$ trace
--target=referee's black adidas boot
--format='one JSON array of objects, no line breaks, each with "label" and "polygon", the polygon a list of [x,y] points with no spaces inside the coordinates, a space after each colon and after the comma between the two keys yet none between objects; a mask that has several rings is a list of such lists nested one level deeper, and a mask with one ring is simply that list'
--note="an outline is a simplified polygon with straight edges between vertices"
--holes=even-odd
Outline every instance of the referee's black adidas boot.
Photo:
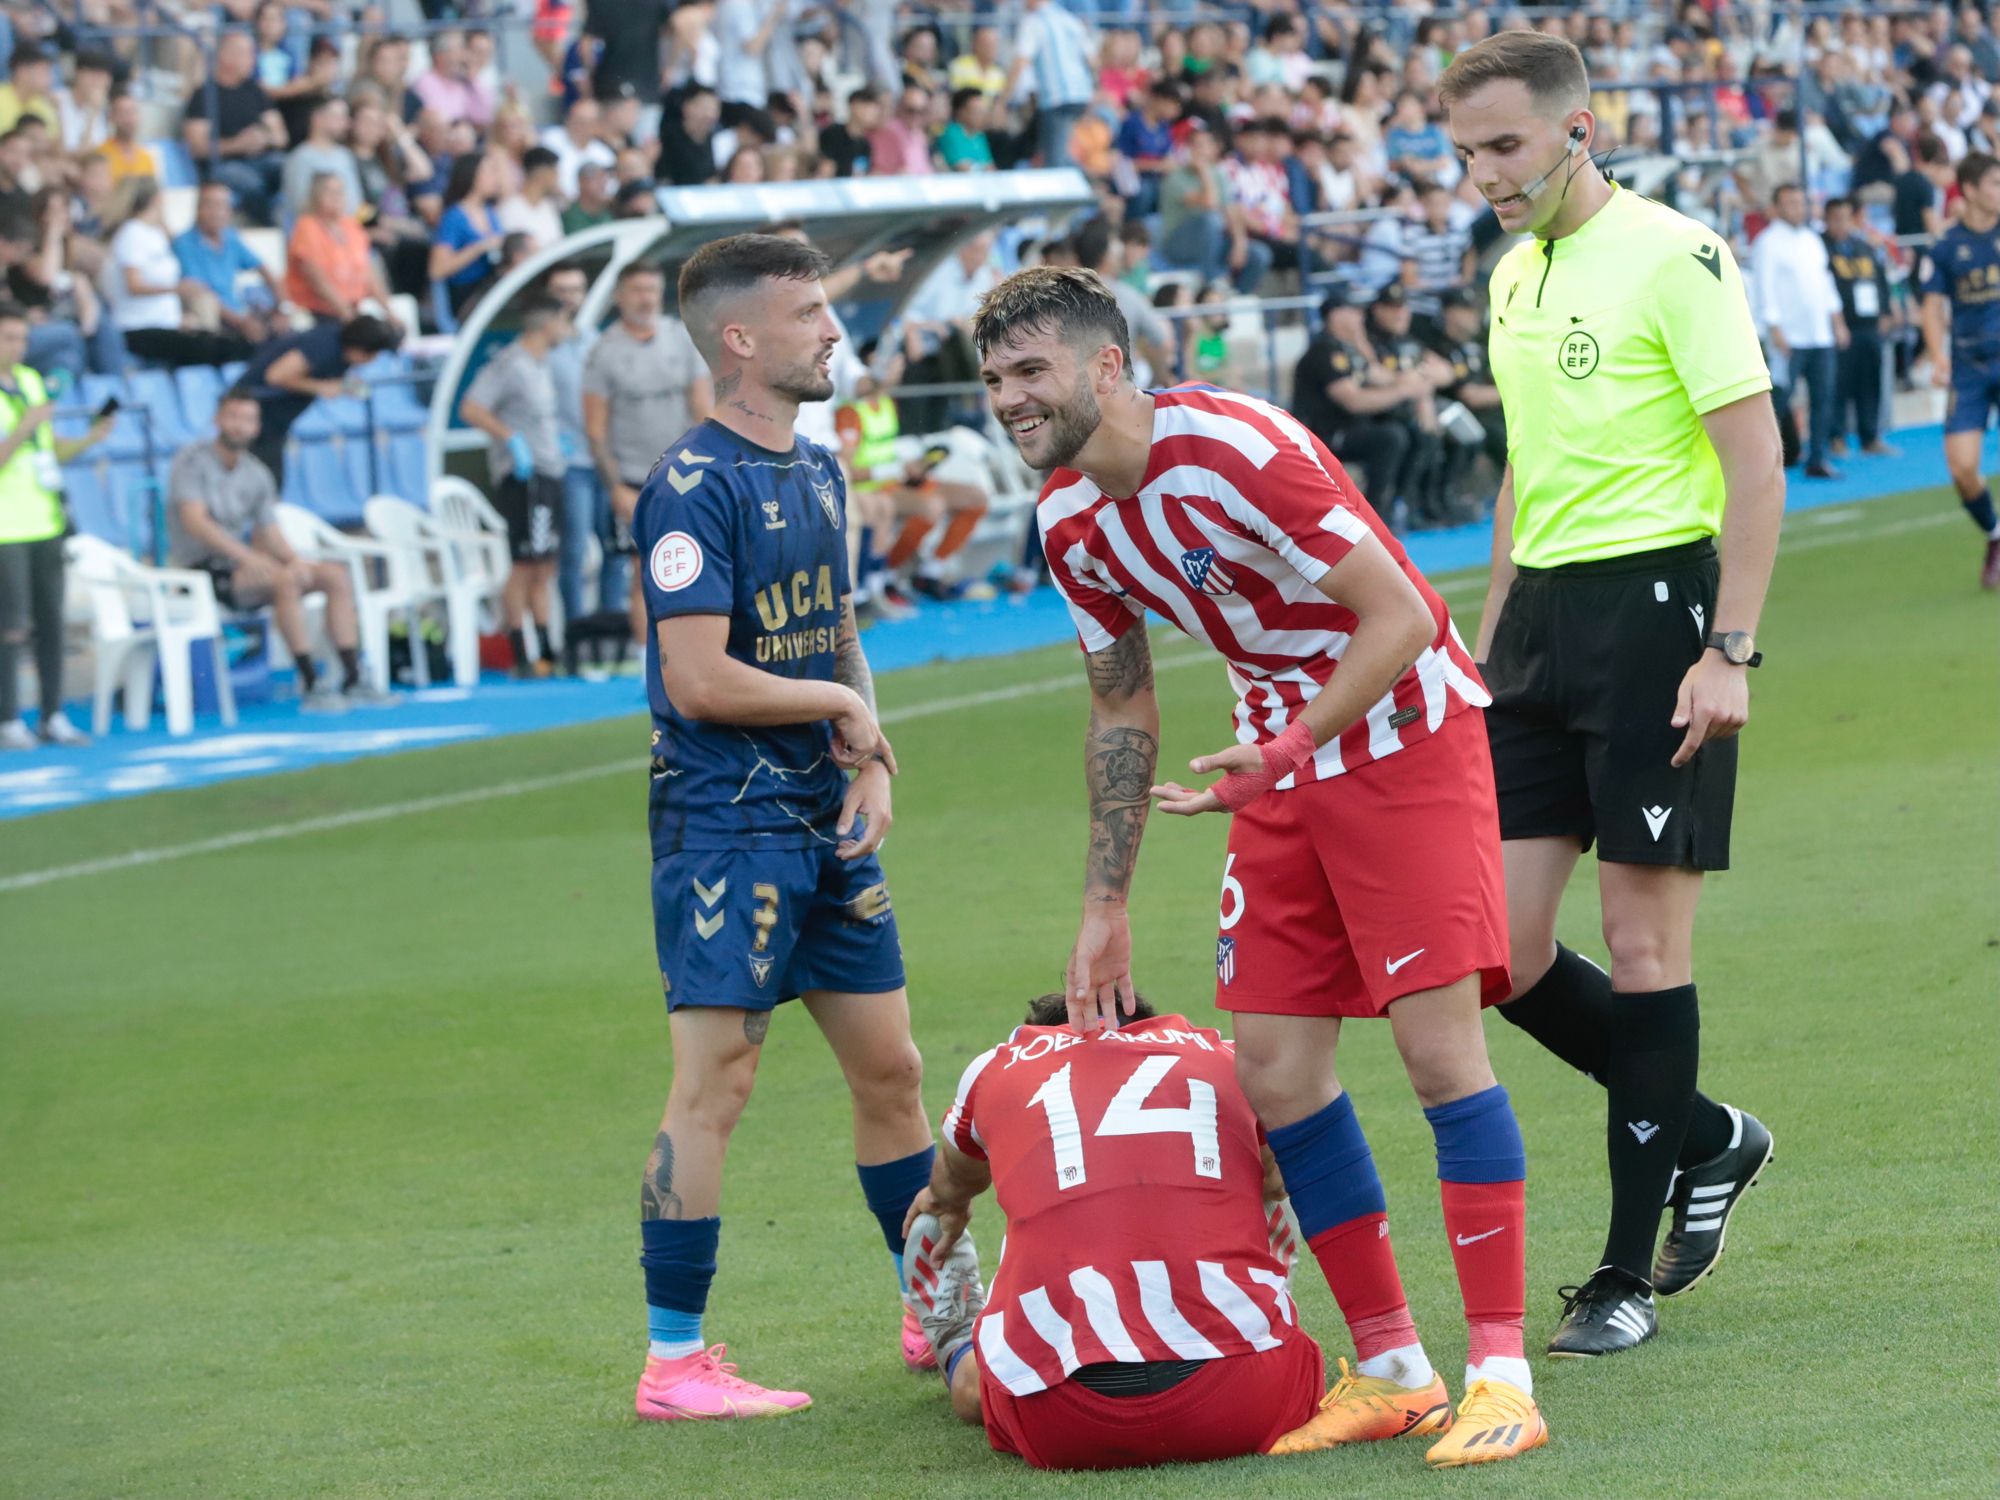
[{"label": "referee's black adidas boot", "polygon": [[1559,1289],[1565,1303],[1565,1316],[1548,1346],[1548,1355],[1559,1358],[1589,1358],[1621,1352],[1651,1339],[1657,1333],[1657,1320],[1651,1288],[1642,1280],[1616,1267],[1600,1267],[1584,1286]]},{"label": "referee's black adidas boot", "polygon": [[1773,1157],[1773,1138],[1767,1128],[1753,1116],[1724,1104],[1733,1124],[1731,1145],[1708,1160],[1678,1174],[1669,1198],[1672,1224],[1657,1256],[1652,1280],[1658,1296],[1675,1297],[1706,1277],[1722,1256],[1726,1231],[1735,1207]]}]

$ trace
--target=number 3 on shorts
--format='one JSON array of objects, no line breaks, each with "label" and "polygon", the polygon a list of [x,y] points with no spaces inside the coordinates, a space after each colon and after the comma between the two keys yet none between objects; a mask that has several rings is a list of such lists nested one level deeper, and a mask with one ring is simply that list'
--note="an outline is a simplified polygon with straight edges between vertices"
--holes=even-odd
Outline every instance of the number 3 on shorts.
[{"label": "number 3 on shorts", "polygon": [[1246,899],[1243,885],[1233,877],[1231,871],[1237,855],[1232,852],[1226,856],[1220,903],[1220,929],[1226,933],[1237,925],[1245,911]]}]

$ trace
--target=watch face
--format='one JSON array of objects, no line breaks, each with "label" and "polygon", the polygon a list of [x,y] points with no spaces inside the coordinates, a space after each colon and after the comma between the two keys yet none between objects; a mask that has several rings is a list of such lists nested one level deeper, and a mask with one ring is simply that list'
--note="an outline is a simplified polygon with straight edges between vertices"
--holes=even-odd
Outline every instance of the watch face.
[{"label": "watch face", "polygon": [[1735,664],[1747,663],[1753,653],[1753,639],[1748,632],[1737,631],[1728,633],[1724,639],[1724,654],[1729,661]]}]

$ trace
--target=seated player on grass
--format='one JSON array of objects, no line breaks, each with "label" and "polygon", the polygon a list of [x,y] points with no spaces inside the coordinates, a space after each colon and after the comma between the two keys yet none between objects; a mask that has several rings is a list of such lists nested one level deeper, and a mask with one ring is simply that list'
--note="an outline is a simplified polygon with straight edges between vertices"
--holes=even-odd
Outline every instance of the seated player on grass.
[{"label": "seated player on grass", "polygon": [[[1143,997],[1115,1031],[1072,1032],[1063,994],[1033,1001],[1026,1024],[967,1067],[947,1117],[931,1183],[911,1207],[903,1277],[962,1421],[983,1422],[992,1447],[1038,1468],[1098,1469],[1292,1451],[1323,1395],[1322,1350],[1299,1327],[1276,1242],[1292,1253],[1289,1217],[1266,1209],[1268,1161],[1253,1112],[1235,1080],[1232,1048],[1218,1033],[1177,1015],[1157,1016]],[[974,1198],[991,1186],[1007,1219],[1006,1255],[988,1297],[967,1223]]]}]

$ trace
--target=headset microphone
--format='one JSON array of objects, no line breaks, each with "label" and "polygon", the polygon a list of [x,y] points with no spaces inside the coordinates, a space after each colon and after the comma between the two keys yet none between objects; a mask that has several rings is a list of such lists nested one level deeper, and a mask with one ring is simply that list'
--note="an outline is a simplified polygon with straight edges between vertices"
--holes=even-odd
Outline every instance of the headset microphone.
[{"label": "headset microphone", "polygon": [[1582,148],[1586,135],[1585,129],[1581,124],[1571,128],[1565,153],[1546,171],[1520,190],[1522,196],[1532,201],[1539,197],[1549,182]]}]

